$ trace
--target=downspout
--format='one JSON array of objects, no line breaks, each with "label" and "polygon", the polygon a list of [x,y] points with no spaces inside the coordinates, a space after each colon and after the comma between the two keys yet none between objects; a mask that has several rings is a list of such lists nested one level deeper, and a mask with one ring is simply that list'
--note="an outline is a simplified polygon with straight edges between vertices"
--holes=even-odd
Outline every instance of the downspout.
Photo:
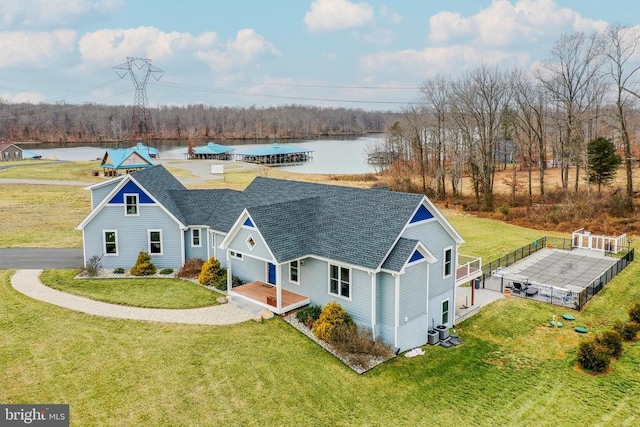
[{"label": "downspout", "polygon": [[377,296],[376,282],[377,274],[370,272],[371,278],[371,321],[372,339],[375,340],[376,336],[376,332],[377,312],[376,308]]},{"label": "downspout", "polygon": [[280,314],[282,313],[282,285],[281,280],[282,282],[281,268],[281,264],[277,263],[279,264],[276,264],[276,303],[277,313]]},{"label": "downspout", "polygon": [[233,275],[232,270],[232,266],[230,252],[227,248],[226,252],[227,270],[227,294],[228,296],[232,289],[232,279]]},{"label": "downspout", "polygon": [[394,348],[398,349],[398,333],[399,325],[400,311],[399,313],[400,307],[399,297],[400,295],[400,287],[399,289],[400,282],[400,278],[399,274],[395,274],[395,302],[394,331]]},{"label": "downspout", "polygon": [[188,230],[189,229],[182,229],[181,236],[181,265],[183,266],[185,263],[185,235],[187,234]]}]

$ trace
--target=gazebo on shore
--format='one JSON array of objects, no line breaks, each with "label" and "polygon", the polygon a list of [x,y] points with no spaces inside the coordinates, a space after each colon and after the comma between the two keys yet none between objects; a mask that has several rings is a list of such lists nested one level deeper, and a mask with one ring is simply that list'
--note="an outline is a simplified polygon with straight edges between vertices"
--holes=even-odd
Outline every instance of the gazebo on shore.
[{"label": "gazebo on shore", "polygon": [[260,164],[268,166],[278,166],[299,165],[311,160],[313,157],[313,150],[291,145],[280,145],[276,143],[269,146],[262,146],[249,149],[236,153],[235,156],[236,160],[251,163]]}]

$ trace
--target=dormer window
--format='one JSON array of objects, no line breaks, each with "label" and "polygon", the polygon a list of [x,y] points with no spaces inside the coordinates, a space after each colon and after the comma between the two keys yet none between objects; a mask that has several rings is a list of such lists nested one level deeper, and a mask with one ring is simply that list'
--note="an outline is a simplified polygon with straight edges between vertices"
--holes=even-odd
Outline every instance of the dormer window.
[{"label": "dormer window", "polygon": [[138,204],[138,194],[124,194],[125,206],[125,215],[130,216],[135,216],[139,215]]},{"label": "dormer window", "polygon": [[253,237],[251,236],[250,236],[246,239],[246,243],[250,250],[252,250],[256,245],[256,243]]}]

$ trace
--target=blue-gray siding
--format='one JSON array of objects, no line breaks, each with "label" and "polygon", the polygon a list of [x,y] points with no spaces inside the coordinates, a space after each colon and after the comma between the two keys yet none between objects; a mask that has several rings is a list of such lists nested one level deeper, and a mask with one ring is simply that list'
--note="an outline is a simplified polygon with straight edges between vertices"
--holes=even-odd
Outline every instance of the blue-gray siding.
[{"label": "blue-gray siding", "polygon": [[[437,258],[437,262],[430,264],[429,287],[432,295],[438,295],[452,289],[455,285],[456,242],[437,221],[432,220],[415,224],[407,227],[402,236],[406,238],[421,240],[433,255]],[[452,252],[452,274],[446,278],[443,278],[444,254],[444,249],[451,246]]]},{"label": "blue-gray siding", "polygon": [[241,278],[244,282],[261,281],[266,282],[266,264],[264,261],[245,255],[243,259],[231,258],[231,265],[232,275]]},{"label": "blue-gray siding", "polygon": [[[306,296],[310,298],[311,304],[316,305],[323,306],[332,301],[338,302],[351,316],[356,323],[366,327],[371,327],[371,275],[365,271],[353,268],[351,274],[351,301],[341,297],[329,294],[329,271],[328,262],[312,258],[306,258],[305,262],[300,271],[301,283],[300,285],[285,284],[284,288]],[[284,264],[283,269],[288,268],[288,264]]]},{"label": "blue-gray siding", "polygon": [[449,319],[448,326],[453,326],[455,317],[455,302],[453,298],[454,296],[454,289],[453,288],[445,292],[437,294],[430,292],[429,303],[429,328],[440,325],[442,322],[442,301],[449,299]]},{"label": "blue-gray siding", "polygon": [[405,274],[400,275],[400,320],[408,317],[410,321],[415,318],[426,314],[427,308],[427,268],[428,264],[425,262],[420,262],[406,267]]},{"label": "blue-gray siding", "polygon": [[394,336],[393,330],[395,326],[395,279],[390,273],[378,273],[377,278],[377,285],[376,294],[377,306],[376,313],[377,317],[376,334],[389,344],[393,344]]},{"label": "blue-gray siding", "polygon": [[119,179],[118,181],[109,183],[99,187],[92,189],[92,209],[95,209],[106,196],[121,182]]},{"label": "blue-gray siding", "polygon": [[209,256],[209,251],[207,238],[208,234],[208,230],[205,228],[200,228],[200,246],[192,246],[193,229],[189,229],[184,231],[185,247],[185,258],[188,259],[195,258],[199,258],[204,260],[208,260]]},{"label": "blue-gray siding", "polygon": [[[252,228],[242,227],[234,237],[229,245],[229,249],[240,252],[247,253],[254,257],[273,261],[266,244],[261,237],[256,228]],[[251,236],[256,244],[252,249],[251,249],[247,243],[247,239]]]},{"label": "blue-gray siding", "polygon": [[[160,207],[153,205],[140,205],[139,210],[140,216],[129,216],[125,217],[123,205],[119,204],[106,205],[95,218],[86,225],[84,232],[86,259],[90,259],[93,255],[102,256],[102,266],[108,269],[120,267],[129,268],[134,265],[140,251],[149,251],[148,236],[148,230],[162,230],[162,255],[152,255],[152,261],[156,267],[163,267],[180,268],[182,264],[181,243],[182,233],[175,221],[170,218]],[[103,236],[103,230],[117,230],[118,243],[118,256],[104,255]]]}]

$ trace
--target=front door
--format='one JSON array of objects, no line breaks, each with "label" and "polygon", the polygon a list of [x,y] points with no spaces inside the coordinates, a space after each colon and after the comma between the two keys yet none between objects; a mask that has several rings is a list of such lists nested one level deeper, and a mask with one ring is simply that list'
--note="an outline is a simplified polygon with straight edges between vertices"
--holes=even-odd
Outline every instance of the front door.
[{"label": "front door", "polygon": [[268,270],[267,279],[269,284],[271,284],[275,285],[276,283],[276,268],[274,264],[270,263],[268,263]]}]

